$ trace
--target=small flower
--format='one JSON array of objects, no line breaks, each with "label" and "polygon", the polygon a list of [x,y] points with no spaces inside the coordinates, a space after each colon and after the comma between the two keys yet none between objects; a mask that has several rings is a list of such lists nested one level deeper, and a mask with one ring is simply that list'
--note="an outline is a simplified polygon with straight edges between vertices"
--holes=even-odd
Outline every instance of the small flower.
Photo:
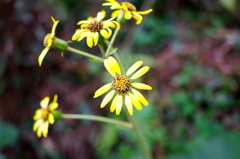
[{"label": "small flower", "polygon": [[128,70],[125,76],[121,74],[121,70],[117,62],[114,58],[111,56],[104,60],[104,65],[108,71],[114,78],[112,83],[107,84],[100,88],[95,92],[94,98],[96,98],[100,96],[112,88],[113,88],[104,98],[101,104],[101,108],[105,107],[113,97],[116,91],[118,93],[117,94],[114,98],[112,103],[110,107],[110,111],[112,112],[116,110],[116,114],[118,115],[120,114],[123,102],[123,96],[125,96],[125,104],[131,116],[133,113],[133,109],[132,104],[136,107],[137,111],[142,109],[142,107],[141,103],[148,107],[148,103],[147,101],[140,92],[133,88],[134,87],[140,89],[146,90],[150,90],[153,89],[149,86],[145,84],[141,83],[131,83],[130,81],[138,78],[145,74],[149,69],[149,67],[148,66],[144,66],[129,78],[128,76],[132,74],[134,72],[141,66],[143,62],[139,61],[132,65]]},{"label": "small flower", "polygon": [[81,41],[85,36],[87,39],[87,44],[91,49],[94,41],[94,45],[95,47],[98,43],[101,37],[101,36],[107,39],[109,39],[112,33],[112,31],[109,27],[114,28],[117,26],[119,30],[120,28],[120,26],[118,22],[114,21],[112,21],[114,18],[104,21],[102,21],[106,14],[106,13],[104,10],[100,12],[99,11],[96,18],[89,17],[88,20],[78,22],[77,25],[81,25],[81,29],[77,29],[74,35],[73,34],[72,40],[74,40]]},{"label": "small flower", "polygon": [[141,12],[137,11],[135,6],[132,4],[128,2],[122,2],[121,4],[114,0],[105,0],[109,2],[101,4],[104,6],[112,6],[109,8],[113,10],[118,9],[112,13],[112,17],[116,17],[121,13],[119,12],[124,11],[124,18],[128,20],[132,18],[137,19],[136,24],[140,24],[141,23],[143,18],[142,17],[140,14],[142,14],[142,15],[150,13],[153,10],[151,9],[150,9],[146,11]]},{"label": "small flower", "polygon": [[41,137],[42,133],[45,138],[47,137],[49,124],[53,124],[55,120],[54,119],[54,115],[53,117],[52,111],[56,109],[58,107],[57,98],[59,96],[55,95],[52,103],[48,104],[50,100],[50,98],[48,96],[43,99],[40,103],[41,109],[36,110],[35,115],[33,118],[36,121],[33,127],[33,131],[36,132],[37,130],[37,136],[40,137]]},{"label": "small flower", "polygon": [[54,24],[53,23],[52,31],[49,35],[48,33],[44,39],[43,46],[44,44],[45,48],[41,53],[38,59],[39,65],[40,67],[45,56],[51,47],[52,47],[55,36],[55,33],[56,27],[59,21],[54,21],[56,20],[52,17],[51,17]]}]

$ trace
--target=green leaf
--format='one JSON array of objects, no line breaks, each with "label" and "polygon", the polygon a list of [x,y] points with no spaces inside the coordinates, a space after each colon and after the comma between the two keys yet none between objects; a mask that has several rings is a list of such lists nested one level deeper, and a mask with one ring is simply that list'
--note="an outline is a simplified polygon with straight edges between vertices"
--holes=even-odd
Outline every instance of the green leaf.
[{"label": "green leaf", "polygon": [[115,48],[111,50],[109,54],[110,55],[115,54],[113,53],[117,52],[118,48]]},{"label": "green leaf", "polygon": [[0,121],[0,131],[1,129],[0,134],[0,149],[1,149],[14,144],[17,140],[19,135],[19,133],[16,127],[15,126],[10,124],[4,123]]},{"label": "green leaf", "polygon": [[101,60],[93,59],[92,58],[88,60],[90,60],[90,62],[97,63],[101,63],[102,61]]},{"label": "green leaf", "polygon": [[219,0],[219,1],[223,7],[229,11],[234,11],[236,8],[236,0]]}]

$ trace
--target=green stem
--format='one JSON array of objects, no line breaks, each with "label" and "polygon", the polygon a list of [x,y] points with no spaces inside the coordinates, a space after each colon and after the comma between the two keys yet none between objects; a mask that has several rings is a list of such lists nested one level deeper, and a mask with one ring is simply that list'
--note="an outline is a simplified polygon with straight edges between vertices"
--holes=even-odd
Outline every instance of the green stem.
[{"label": "green stem", "polygon": [[117,29],[119,28],[116,28],[112,38],[109,45],[108,46],[106,53],[106,57],[108,57],[112,46],[115,40],[119,30]]},{"label": "green stem", "polygon": [[103,44],[98,44],[101,52],[104,59],[106,58],[105,53],[103,46]]},{"label": "green stem", "polygon": [[61,118],[66,119],[81,119],[92,120],[102,122],[109,123],[125,127],[131,129],[133,128],[131,127],[133,127],[131,123],[121,121],[113,119],[112,119],[105,117],[98,116],[92,115],[87,115],[71,114],[63,114],[62,113]]},{"label": "green stem", "polygon": [[103,61],[104,59],[101,58],[97,56],[84,52],[73,48],[68,46],[66,50],[67,50],[74,53],[84,56],[88,57],[92,59]]}]

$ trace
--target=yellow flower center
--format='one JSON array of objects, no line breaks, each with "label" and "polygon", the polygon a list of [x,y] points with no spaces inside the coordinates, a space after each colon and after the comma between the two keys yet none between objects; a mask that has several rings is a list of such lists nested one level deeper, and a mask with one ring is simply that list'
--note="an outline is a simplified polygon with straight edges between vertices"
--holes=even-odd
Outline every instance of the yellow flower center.
[{"label": "yellow flower center", "polygon": [[92,32],[100,32],[103,28],[103,23],[102,22],[97,20],[94,20],[90,22],[86,27],[86,29]]},{"label": "yellow flower center", "polygon": [[128,92],[130,88],[130,84],[129,80],[126,76],[120,75],[122,76],[116,76],[113,81],[112,84],[116,92],[117,91],[119,94],[126,93]]},{"label": "yellow flower center", "polygon": [[55,37],[53,37],[52,39],[51,34],[47,34],[44,39],[43,44],[46,48],[48,45],[48,44],[52,45],[52,43]]},{"label": "yellow flower center", "polygon": [[132,4],[128,2],[122,2],[123,5],[124,3],[127,7],[129,11],[136,11],[136,7]]},{"label": "yellow flower center", "polygon": [[48,118],[49,113],[49,109],[42,109],[41,116],[42,119],[47,120]]}]

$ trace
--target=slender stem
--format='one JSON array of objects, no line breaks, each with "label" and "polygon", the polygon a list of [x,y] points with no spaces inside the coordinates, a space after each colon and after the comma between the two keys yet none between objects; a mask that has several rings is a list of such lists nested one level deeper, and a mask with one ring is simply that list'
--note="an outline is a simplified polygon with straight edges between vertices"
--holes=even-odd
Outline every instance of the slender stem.
[{"label": "slender stem", "polygon": [[117,29],[119,28],[116,28],[112,38],[109,45],[108,46],[106,53],[106,57],[108,57],[112,46],[115,40],[119,30]]},{"label": "slender stem", "polygon": [[131,129],[132,129],[133,125],[131,123],[127,122],[120,121],[118,120],[112,119],[105,117],[98,116],[92,115],[87,115],[71,114],[63,114],[62,113],[61,118],[68,119],[81,119],[92,120],[102,122],[109,123],[125,127]]},{"label": "slender stem", "polygon": [[118,54],[117,53],[117,52],[113,54],[116,59],[118,62],[122,71],[122,74],[125,74],[125,69],[123,65],[121,60],[120,59]]},{"label": "slender stem", "polygon": [[99,47],[101,52],[104,59],[106,58],[105,53],[103,46],[103,44],[98,44]]},{"label": "slender stem", "polygon": [[[128,119],[133,125],[133,129],[135,132],[142,147],[144,155],[145,155],[146,159],[151,159],[153,158],[151,153],[143,136],[133,116],[131,116],[128,112],[126,108],[125,111],[126,115],[127,113]],[[117,53],[114,53],[115,58],[116,58],[119,63],[120,66],[123,71],[124,73],[125,71],[124,67],[122,63],[122,62]]]},{"label": "slender stem", "polygon": [[68,46],[66,50],[67,50],[74,53],[84,56],[88,57],[92,59],[103,61],[103,59],[97,56],[84,52],[73,48]]}]

